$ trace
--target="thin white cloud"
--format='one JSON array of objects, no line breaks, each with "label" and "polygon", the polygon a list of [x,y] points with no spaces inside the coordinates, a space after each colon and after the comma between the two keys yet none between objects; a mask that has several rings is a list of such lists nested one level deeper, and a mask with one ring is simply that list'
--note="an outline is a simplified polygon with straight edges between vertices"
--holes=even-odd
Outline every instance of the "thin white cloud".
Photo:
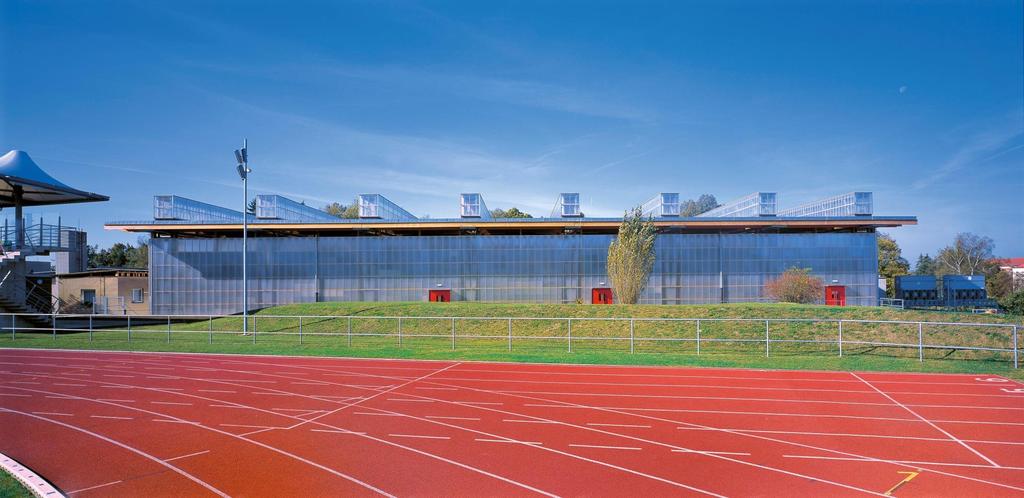
[{"label": "thin white cloud", "polygon": [[944,162],[936,168],[934,172],[913,182],[911,187],[916,190],[928,188],[960,171],[1004,154],[1020,146],[1006,147],[1014,140],[1022,136],[1022,131],[1019,125],[1013,126],[1002,126],[977,133],[970,137]]}]

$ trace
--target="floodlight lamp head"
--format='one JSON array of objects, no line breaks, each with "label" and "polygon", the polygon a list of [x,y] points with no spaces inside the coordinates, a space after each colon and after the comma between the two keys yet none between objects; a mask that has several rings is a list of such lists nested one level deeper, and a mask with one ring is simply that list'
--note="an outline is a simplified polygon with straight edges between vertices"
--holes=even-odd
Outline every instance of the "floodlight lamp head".
[{"label": "floodlight lamp head", "polygon": [[237,167],[237,171],[241,179],[245,180],[247,179],[247,175],[249,171],[243,164],[238,164]]},{"label": "floodlight lamp head", "polygon": [[234,153],[236,160],[239,164],[243,163],[244,161],[243,155],[241,150],[235,150]]}]

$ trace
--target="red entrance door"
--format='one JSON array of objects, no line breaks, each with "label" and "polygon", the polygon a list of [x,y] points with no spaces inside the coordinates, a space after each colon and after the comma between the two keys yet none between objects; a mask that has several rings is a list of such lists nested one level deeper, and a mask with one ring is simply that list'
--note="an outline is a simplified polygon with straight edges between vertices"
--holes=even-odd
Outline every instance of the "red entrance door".
[{"label": "red entrance door", "polygon": [[451,302],[451,291],[446,289],[442,290],[429,290],[429,302]]},{"label": "red entrance door", "polygon": [[613,296],[611,288],[592,288],[592,304],[613,304]]},{"label": "red entrance door", "polygon": [[827,286],[825,289],[825,297],[826,305],[833,306],[846,306],[846,287],[837,285],[835,286]]}]

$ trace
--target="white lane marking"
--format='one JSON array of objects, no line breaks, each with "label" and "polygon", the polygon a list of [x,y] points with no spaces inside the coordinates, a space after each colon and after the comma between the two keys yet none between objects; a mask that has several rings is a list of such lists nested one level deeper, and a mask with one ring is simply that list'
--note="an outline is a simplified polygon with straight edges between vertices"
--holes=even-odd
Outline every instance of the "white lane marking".
[{"label": "white lane marking", "polygon": [[242,406],[231,405],[217,404],[210,404],[207,406],[211,407],[222,408],[243,409],[248,409],[248,407]]},{"label": "white lane marking", "polygon": [[287,408],[270,408],[270,410],[277,411],[289,411],[306,413],[315,412],[322,412],[327,410],[309,409]]},{"label": "white lane marking", "polygon": [[170,458],[163,460],[166,462],[177,460],[200,455],[205,454],[210,452],[210,450],[201,451],[184,455],[179,456]]},{"label": "white lane marking", "polygon": [[198,389],[197,392],[218,393],[236,393],[236,391],[226,390],[201,389]]},{"label": "white lane marking", "polygon": [[282,429],[285,427],[273,426],[256,425],[242,424],[235,424],[223,423],[219,426],[230,427],[250,428],[259,429]]},{"label": "white lane marking", "polygon": [[56,386],[69,387],[86,387],[86,385],[84,384],[70,383],[53,383],[52,385]]},{"label": "white lane marking", "polygon": [[133,403],[136,401],[132,400],[112,399],[97,398],[97,401],[113,402],[118,403]]},{"label": "white lane marking", "polygon": [[413,438],[432,439],[439,439],[448,440],[451,438],[448,436],[441,436],[423,435],[401,434],[388,434],[388,436],[395,437]]},{"label": "white lane marking", "polygon": [[392,398],[388,398],[385,400],[389,401],[406,402],[423,402],[432,403],[433,401],[434,400],[414,399]]},{"label": "white lane marking", "polygon": [[286,396],[294,396],[293,394],[287,393],[282,393],[260,392],[253,392],[250,394],[259,395],[265,395]]},{"label": "white lane marking", "polygon": [[590,426],[601,427],[610,427],[633,428],[649,428],[652,426],[648,425],[622,424],[605,423],[587,423],[586,425]]},{"label": "white lane marking", "polygon": [[[994,468],[988,465],[963,463],[902,460],[893,460],[892,462],[911,465],[923,465],[946,466],[992,469]],[[864,458],[844,457],[836,457],[805,455],[789,455],[783,454],[784,458],[810,459],[819,460],[830,460],[845,461],[866,462],[873,463],[874,460]],[[1024,467],[1005,466],[1001,466],[997,469],[1006,470],[1024,470]]]},{"label": "white lane marking", "polygon": [[16,413],[35,418],[58,425],[62,426],[66,428],[84,433],[137,454],[155,462],[179,474],[200,485],[219,496],[226,498],[229,496],[216,488],[179,468],[165,462],[150,454],[146,453],[141,450],[118,441],[77,426],[27,413],[0,407],[0,411],[5,411]]},{"label": "white lane marking", "polygon": [[360,432],[350,431],[342,429],[335,430],[331,429],[310,429],[311,432],[337,433],[341,434],[362,435],[366,435],[366,432]]},{"label": "white lane marking", "polygon": [[684,453],[694,453],[712,455],[720,455],[743,456],[750,456],[750,453],[740,452],[709,451],[702,450],[688,449],[672,449],[671,452]]},{"label": "white lane marking", "polygon": [[0,396],[15,397],[31,397],[31,395],[26,394],[6,393],[0,393]]},{"label": "white lane marking", "polygon": [[94,415],[90,415],[91,418],[111,419],[116,420],[131,420],[134,418],[130,417],[114,416]]},{"label": "white lane marking", "polygon": [[[894,439],[949,442],[948,438],[905,436],[882,435],[878,434],[846,433],[824,432],[798,431],[767,430],[736,428],[728,428],[727,430],[746,433],[784,434],[787,435],[804,435],[834,437],[854,437],[871,438]],[[974,440],[964,439],[965,442],[978,443],[1010,445],[1024,445],[1024,441],[1020,442],[999,441],[985,440]],[[720,429],[712,429],[697,427],[676,427],[680,430],[709,431],[716,431]]]},{"label": "white lane marking", "polygon": [[475,441],[484,442],[504,443],[519,444],[529,445],[536,446],[542,446],[542,442],[536,442],[524,441],[508,439],[501,439],[479,438],[475,438]]},{"label": "white lane marking", "polygon": [[359,412],[351,412],[355,415],[378,416],[403,416],[405,415],[390,413],[367,412],[357,411]]},{"label": "white lane marking", "polygon": [[292,382],[289,384],[296,385],[306,385],[325,386],[329,386],[332,384],[321,382]]},{"label": "white lane marking", "polygon": [[69,413],[51,412],[34,411],[30,413],[41,415],[62,416],[73,416],[75,415]]},{"label": "white lane marking", "polygon": [[24,381],[8,381],[8,383],[13,384],[35,385],[40,385],[42,384],[38,382]]},{"label": "white lane marking", "polygon": [[135,376],[130,375],[110,374],[102,374],[103,377],[122,378],[135,378]]},{"label": "white lane marking", "polygon": [[964,442],[932,422],[917,413],[910,408],[904,405],[859,376],[855,372],[850,372],[850,374],[888,399],[894,404],[902,408],[924,422],[948,437],[951,440],[959,444],[990,464],[994,467],[999,467],[999,465]]},{"label": "white lane marking", "polygon": [[[533,391],[519,390],[503,390],[495,391],[480,389],[484,392],[514,395],[534,395],[557,396],[586,397],[635,398],[686,400],[735,401],[763,403],[818,404],[864,406],[892,406],[888,403],[827,400],[797,399],[787,399],[748,397],[700,396],[666,395],[644,394],[569,392]],[[912,404],[907,406],[933,408],[979,409],[990,410],[1024,410],[1024,408],[974,405],[948,405],[926,404]]]},{"label": "white lane marking", "polygon": [[490,402],[468,401],[448,401],[454,403],[459,403],[471,405],[499,406],[503,405],[503,403],[497,402]]},{"label": "white lane marking", "polygon": [[524,423],[545,424],[558,424],[559,422],[544,420],[520,419],[503,419],[502,422],[517,423]]},{"label": "white lane marking", "polygon": [[76,490],[67,492],[68,495],[71,495],[82,492],[96,489],[109,486],[123,482],[122,480],[117,480],[119,481],[114,481]]},{"label": "white lane marking", "polygon": [[[111,385],[101,385],[100,388],[119,389],[132,389],[135,387],[131,386]],[[164,389],[170,390],[170,388],[166,388]]]},{"label": "white lane marking", "polygon": [[165,405],[186,406],[190,406],[194,405],[192,403],[178,402],[155,401],[151,401],[150,403],[154,404]]},{"label": "white lane marking", "polygon": [[197,422],[181,420],[159,419],[152,419],[153,422],[174,423],[185,424],[196,425],[200,424]]},{"label": "white lane marking", "polygon": [[415,387],[415,389],[424,390],[428,390],[449,391],[454,391],[458,390],[456,388],[440,387],[421,387],[417,386],[419,387]]},{"label": "white lane marking", "polygon": [[143,367],[143,369],[150,370],[174,370],[173,368],[165,367]]},{"label": "white lane marking", "polygon": [[425,418],[430,419],[453,420],[473,421],[477,421],[481,420],[480,418],[470,417],[446,416],[440,416],[426,415]]},{"label": "white lane marking", "polygon": [[569,444],[570,447],[585,448],[603,449],[626,450],[633,450],[638,451],[643,448],[637,447],[614,446],[604,445],[599,445],[577,444]]}]

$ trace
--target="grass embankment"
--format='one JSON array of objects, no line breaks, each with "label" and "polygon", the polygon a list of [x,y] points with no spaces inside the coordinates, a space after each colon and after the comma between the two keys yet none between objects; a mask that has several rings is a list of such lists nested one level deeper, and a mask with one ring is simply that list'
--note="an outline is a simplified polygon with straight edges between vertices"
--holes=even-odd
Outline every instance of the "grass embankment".
[{"label": "grass embankment", "polygon": [[[276,307],[258,312],[249,325],[257,330],[256,340],[239,335],[241,317],[176,322],[166,325],[133,326],[130,344],[125,328],[87,333],[62,333],[55,339],[46,334],[17,334],[17,339],[0,340],[0,346],[237,353],[616,364],[715,366],[788,369],[869,370],[996,373],[1024,379],[1013,367],[1011,353],[940,348],[924,348],[925,362],[918,361],[918,325],[912,324],[843,323],[843,357],[838,357],[838,320],[892,320],[933,322],[1019,324],[1013,317],[867,307],[832,307],[779,304],[748,304],[669,306],[644,305],[628,306],[462,303],[311,303]],[[925,325],[921,331],[925,344],[1012,348],[1010,328],[986,328],[964,325]],[[725,318],[760,319],[817,319],[823,322],[770,322],[770,357],[765,357],[765,325],[763,321],[714,321]],[[702,319],[700,353],[696,350],[697,325],[695,321],[647,321],[653,318]],[[524,318],[573,318],[571,353],[567,320],[528,320]],[[632,342],[629,321],[589,320],[584,319],[635,317]],[[522,317],[512,321],[512,347],[509,351],[509,322],[494,317]],[[855,344],[859,342],[914,345],[909,347]],[[304,315],[300,328],[299,318],[276,318],[272,315]],[[428,317],[403,319],[399,336],[397,320],[389,317]],[[451,316],[464,317],[456,320],[453,346]]]},{"label": "grass embankment", "polygon": [[18,480],[4,470],[0,470],[0,498],[32,498],[34,495]]}]

